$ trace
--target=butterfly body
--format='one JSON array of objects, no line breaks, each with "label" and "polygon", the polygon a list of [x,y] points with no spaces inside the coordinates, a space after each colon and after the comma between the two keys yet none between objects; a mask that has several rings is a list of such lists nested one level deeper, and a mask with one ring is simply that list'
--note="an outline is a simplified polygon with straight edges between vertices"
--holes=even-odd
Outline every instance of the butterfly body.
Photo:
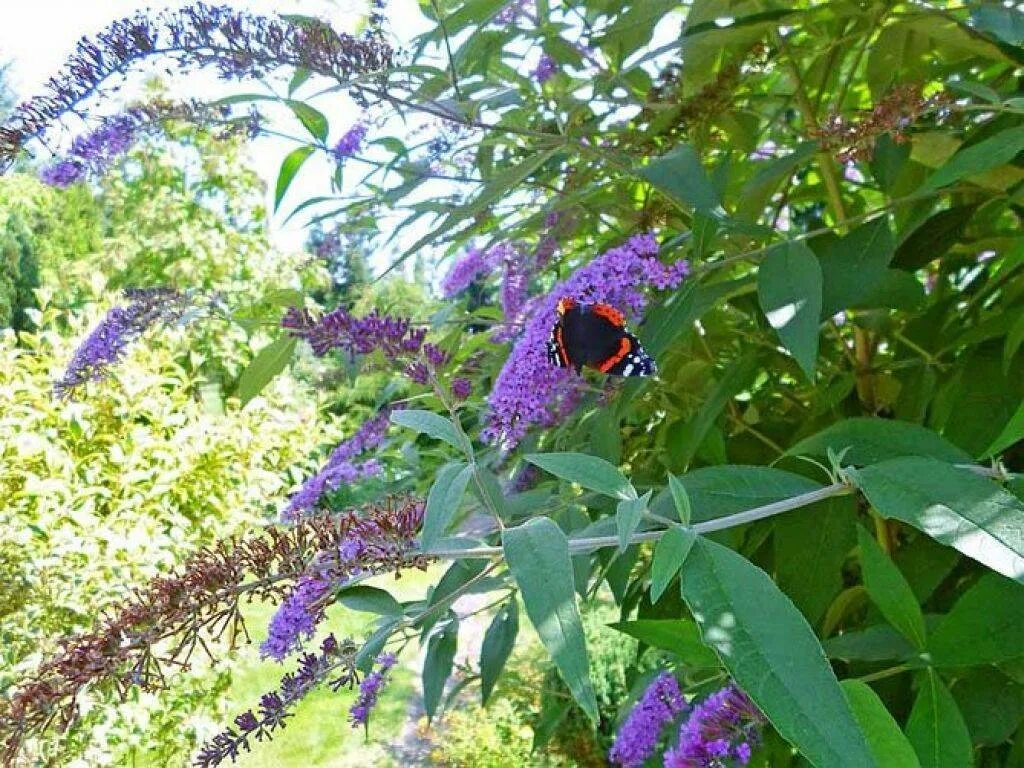
[{"label": "butterfly body", "polygon": [[636,337],[626,329],[625,318],[622,313],[605,303],[585,304],[570,298],[563,298],[558,302],[556,319],[547,347],[549,362],[559,367],[572,367],[579,373],[585,365],[606,374],[622,376],[650,376],[656,373],[656,362],[647,354]]}]

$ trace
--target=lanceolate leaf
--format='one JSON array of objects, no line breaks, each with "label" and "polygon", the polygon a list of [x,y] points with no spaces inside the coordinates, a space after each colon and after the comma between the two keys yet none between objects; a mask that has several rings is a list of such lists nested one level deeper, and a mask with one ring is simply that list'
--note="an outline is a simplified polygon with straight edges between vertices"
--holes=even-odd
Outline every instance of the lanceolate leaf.
[{"label": "lanceolate leaf", "polygon": [[689,529],[672,526],[655,545],[651,568],[651,585],[650,590],[652,602],[657,602],[673,578],[679,571],[695,540],[695,536]]},{"label": "lanceolate leaf", "polygon": [[[692,508],[691,522],[703,522],[750,509],[821,488],[820,484],[800,475],[771,467],[743,465],[723,465],[696,469],[676,478],[686,490]],[[660,495],[652,505],[653,511],[665,517],[672,517],[673,503],[669,492]]]},{"label": "lanceolate leaf", "polygon": [[907,736],[917,754],[922,768],[970,768],[974,764],[970,737],[962,716],[951,694],[933,670],[927,670],[920,676],[920,687],[906,727]]},{"label": "lanceolate leaf", "polygon": [[648,165],[636,172],[677,203],[681,203],[707,214],[723,214],[718,194],[706,173],[694,148],[684,143],[668,154],[654,160]]},{"label": "lanceolate leaf", "polygon": [[619,541],[619,551],[623,553],[629,544],[629,540],[636,529],[647,506],[652,492],[648,491],[643,497],[632,499],[625,499],[620,501],[617,506],[616,517],[616,524]]},{"label": "lanceolate leaf", "polygon": [[683,525],[689,525],[692,517],[692,506],[685,486],[676,475],[669,474],[668,480],[668,484],[674,503],[677,516],[680,521]]},{"label": "lanceolate leaf", "polygon": [[696,624],[688,619],[640,619],[633,621],[614,623],[609,626],[655,648],[667,651],[676,655],[689,667],[720,667],[719,659],[713,650],[701,640],[700,632]]},{"label": "lanceolate leaf", "polygon": [[613,465],[600,458],[580,453],[548,453],[544,454],[530,454],[525,457],[527,461],[560,478],[577,483],[585,488],[619,499],[636,499],[636,493],[628,479]]},{"label": "lanceolate leaf", "polygon": [[495,615],[485,634],[482,642],[480,659],[482,703],[486,704],[501,672],[515,645],[519,627],[518,620],[518,604],[514,597],[507,601]]},{"label": "lanceolate leaf", "polygon": [[560,674],[576,701],[593,722],[597,720],[597,702],[589,676],[588,656],[580,617],[575,600],[572,565],[566,537],[558,526],[548,518],[540,517],[513,528],[506,528],[502,535],[503,547],[507,562],[519,586],[526,611],[543,644],[551,655]]},{"label": "lanceolate leaf", "polygon": [[883,551],[871,535],[858,524],[857,529],[863,579],[869,596],[892,626],[896,628],[920,650],[924,648],[926,640],[924,617],[911,588],[895,565]]},{"label": "lanceolate leaf", "polygon": [[941,542],[986,565],[993,570],[1017,581],[1024,581],[1024,507],[1019,500],[988,479],[930,458],[903,457],[848,472],[851,478],[883,516],[898,519],[916,527]]},{"label": "lanceolate leaf", "polygon": [[424,410],[404,409],[391,412],[390,418],[393,423],[407,427],[436,439],[440,439],[457,449],[471,454],[472,448],[467,439],[461,435],[450,420],[438,414]]},{"label": "lanceolate leaf", "polygon": [[760,267],[758,285],[760,304],[770,325],[775,329],[783,343],[808,377],[813,379],[818,347],[818,334],[822,305],[822,273],[817,257],[803,242],[792,242],[771,251]]},{"label": "lanceolate leaf", "polygon": [[389,616],[396,616],[402,614],[402,606],[385,590],[365,585],[357,585],[341,590],[337,600],[347,607],[353,610],[374,613]]},{"label": "lanceolate leaf", "polygon": [[844,463],[856,465],[872,464],[900,456],[925,456],[951,463],[970,463],[972,459],[970,455],[950,443],[933,431],[912,423],[878,418],[853,418],[840,421],[790,447],[787,453],[793,455],[825,456],[829,447],[837,454],[845,450],[843,457]]},{"label": "lanceolate leaf", "polygon": [[463,462],[456,462],[447,465],[438,472],[435,481],[428,494],[425,508],[421,539],[423,548],[428,551],[446,531],[458,508],[472,474],[473,468]]},{"label": "lanceolate leaf", "polygon": [[993,169],[1010,162],[1024,149],[1024,126],[1010,127],[993,136],[961,150],[929,177],[921,187],[922,191],[935,190],[969,176]]},{"label": "lanceolate leaf", "polygon": [[1024,657],[1024,586],[995,574],[987,573],[972,587],[963,594],[935,629],[928,643],[928,650],[935,666],[962,667],[987,664],[994,664]]},{"label": "lanceolate leaf", "polygon": [[296,337],[282,336],[260,350],[254,359],[242,373],[238,382],[236,393],[243,405],[247,403],[260,393],[265,386],[278,374],[286,368],[291,359],[295,349],[297,341]]},{"label": "lanceolate leaf", "polygon": [[876,765],[867,742],[811,627],[791,602],[760,569],[735,552],[701,537],[695,544],[682,569],[682,594],[700,627],[704,642],[714,647],[734,679],[766,715],[778,732],[816,766],[823,768],[868,768]]},{"label": "lanceolate leaf", "polygon": [[287,155],[283,161],[278,175],[275,192],[274,205],[275,212],[278,209],[287,191],[299,170],[316,148],[309,146],[301,146]]},{"label": "lanceolate leaf", "polygon": [[912,746],[875,692],[865,683],[852,679],[841,681],[841,685],[856,718],[868,740],[869,746],[878,766],[890,766],[904,768],[920,768],[920,764]]},{"label": "lanceolate leaf", "polygon": [[429,640],[422,675],[424,707],[430,720],[435,714],[446,682],[451,673],[457,645],[458,620],[453,617],[448,619],[434,631]]}]

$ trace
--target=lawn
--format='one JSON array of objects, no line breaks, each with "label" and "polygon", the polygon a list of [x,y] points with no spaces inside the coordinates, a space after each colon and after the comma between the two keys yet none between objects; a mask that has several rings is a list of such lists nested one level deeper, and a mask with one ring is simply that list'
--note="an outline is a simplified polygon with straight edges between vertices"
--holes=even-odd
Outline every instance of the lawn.
[{"label": "lawn", "polygon": [[[406,651],[382,697],[371,718],[369,735],[362,729],[354,729],[348,721],[348,709],[356,695],[355,691],[334,692],[323,686],[309,695],[273,742],[254,745],[253,751],[240,757],[237,764],[241,768],[277,768],[330,766],[336,768],[396,765],[386,748],[401,736],[411,695],[419,695],[409,663],[418,650],[414,647]],[[228,712],[241,712],[256,705],[263,693],[276,687],[282,675],[295,665],[283,665],[259,658],[258,645],[265,638],[267,622],[274,610],[271,606],[253,605],[247,613],[247,621],[255,643],[243,650],[234,669],[228,696]],[[428,584],[435,582],[441,574],[433,569],[426,572],[406,571],[398,582],[392,576],[383,576],[369,583],[388,588],[400,601],[422,597]],[[372,617],[337,605],[328,610],[328,620],[316,643],[331,630],[339,639],[350,636],[360,642]]]}]

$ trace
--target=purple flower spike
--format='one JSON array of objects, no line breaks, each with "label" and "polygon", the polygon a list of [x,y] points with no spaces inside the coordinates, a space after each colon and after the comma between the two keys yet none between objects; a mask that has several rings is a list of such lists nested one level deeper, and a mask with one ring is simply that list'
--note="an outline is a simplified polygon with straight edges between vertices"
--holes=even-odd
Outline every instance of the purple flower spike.
[{"label": "purple flower spike", "polygon": [[639,768],[654,753],[663,727],[686,709],[686,703],[682,696],[676,678],[670,673],[664,672],[651,682],[618,731],[614,744],[609,754],[609,760],[624,768]]},{"label": "purple flower spike", "polygon": [[359,696],[350,709],[350,718],[353,728],[368,724],[370,713],[376,704],[381,690],[387,682],[388,674],[397,661],[397,657],[391,653],[385,653],[378,656],[376,660],[380,667],[366,676],[360,684]]},{"label": "purple flower spike", "polygon": [[85,177],[85,169],[80,163],[69,160],[64,160],[43,168],[40,172],[40,180],[47,185],[59,188],[67,188]]},{"label": "purple flower spike", "polygon": [[312,638],[316,627],[324,616],[324,606],[319,603],[327,594],[331,586],[328,581],[315,576],[306,576],[299,580],[291,594],[278,608],[269,625],[267,638],[261,646],[261,655],[281,661],[294,650],[301,646],[303,641]]},{"label": "purple flower spike", "polygon": [[359,151],[365,138],[368,128],[367,124],[363,121],[359,121],[346,132],[337,143],[333,149],[333,154],[338,161],[351,157]]},{"label": "purple flower spike", "polygon": [[325,493],[364,478],[381,474],[384,468],[375,458],[358,464],[354,460],[359,456],[377,447],[384,441],[390,422],[390,410],[386,408],[362,424],[353,436],[339,443],[319,472],[309,478],[291,498],[281,517],[286,521],[293,522],[306,512],[312,511]]},{"label": "purple flower spike", "polygon": [[553,58],[547,54],[543,54],[540,59],[533,73],[535,80],[542,85],[548,81],[558,70],[557,64]]},{"label": "purple flower spike", "polygon": [[161,321],[167,322],[181,316],[188,305],[186,297],[170,289],[157,288],[153,289],[130,289],[125,291],[126,297],[132,300],[127,307],[113,307],[98,325],[86,338],[76,351],[63,376],[54,386],[55,394],[61,398],[70,397],[87,382],[104,379],[110,368],[122,358],[131,342],[143,335],[149,328]]},{"label": "purple flower spike", "polygon": [[135,121],[129,115],[120,115],[106,120],[97,128],[91,132],[77,137],[72,144],[67,158],[43,169],[40,174],[41,181],[49,185],[63,188],[83,178],[89,172],[98,177],[106,173],[121,156],[128,152],[137,140],[138,130]]},{"label": "purple flower spike", "polygon": [[522,439],[531,425],[548,423],[555,406],[571,404],[581,381],[567,370],[553,366],[547,358],[546,343],[556,316],[556,304],[561,297],[568,296],[585,302],[606,302],[636,318],[641,316],[647,302],[643,289],[648,286],[676,288],[689,269],[685,262],[666,265],[657,260],[658,245],[652,234],[632,236],[625,244],[611,249],[580,268],[571,276],[557,285],[546,295],[531,303],[528,312],[524,312],[524,328],[497,378],[488,400],[489,406],[482,437],[491,442],[499,442],[511,447]]},{"label": "purple flower spike", "polygon": [[497,263],[492,251],[484,251],[478,248],[472,247],[458,258],[444,278],[441,285],[442,295],[447,299],[452,298],[466,289],[474,280],[492,271]]},{"label": "purple flower spike", "polygon": [[745,693],[734,684],[730,684],[709,696],[694,708],[690,716],[680,727],[678,744],[675,749],[667,751],[664,758],[664,768],[726,768],[732,765],[746,765],[751,757],[752,749],[760,743],[760,731],[766,722],[765,718]]}]

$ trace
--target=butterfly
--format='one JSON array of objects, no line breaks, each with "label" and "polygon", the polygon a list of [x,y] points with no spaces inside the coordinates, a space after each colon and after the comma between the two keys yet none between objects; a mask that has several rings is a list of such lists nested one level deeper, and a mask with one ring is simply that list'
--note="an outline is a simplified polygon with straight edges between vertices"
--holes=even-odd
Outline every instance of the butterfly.
[{"label": "butterfly", "polygon": [[651,376],[657,373],[656,363],[643,348],[638,339],[625,328],[625,315],[607,303],[583,303],[567,296],[559,300],[556,308],[557,318],[546,346],[549,362],[558,367],[573,367],[578,374],[583,366],[589,366],[603,373],[620,376]]}]

